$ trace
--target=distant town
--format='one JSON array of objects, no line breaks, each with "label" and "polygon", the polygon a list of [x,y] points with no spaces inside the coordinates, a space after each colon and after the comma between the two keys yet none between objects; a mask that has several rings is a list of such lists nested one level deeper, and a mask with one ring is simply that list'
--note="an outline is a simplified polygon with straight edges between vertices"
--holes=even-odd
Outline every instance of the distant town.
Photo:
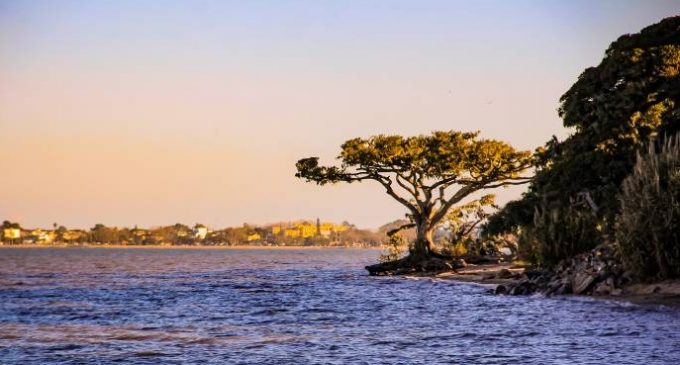
[{"label": "distant town", "polygon": [[375,231],[360,229],[347,222],[339,223],[323,222],[319,219],[314,221],[303,220],[288,222],[283,222],[261,226],[245,224],[239,227],[231,227],[220,229],[212,229],[205,225],[198,223],[192,226],[179,223],[173,225],[148,228],[109,227],[99,223],[89,229],[70,229],[55,223],[51,229],[22,227],[20,223],[5,220],[2,225],[1,245],[149,245],[171,246],[176,245],[216,246],[324,246],[347,247],[379,247],[384,235],[383,230]]}]

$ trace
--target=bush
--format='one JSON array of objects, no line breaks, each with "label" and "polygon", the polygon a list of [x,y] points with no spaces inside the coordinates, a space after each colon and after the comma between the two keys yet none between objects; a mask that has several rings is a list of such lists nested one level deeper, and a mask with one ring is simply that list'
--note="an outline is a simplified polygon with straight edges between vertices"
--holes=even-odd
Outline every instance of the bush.
[{"label": "bush", "polygon": [[[566,128],[573,128],[570,136],[564,140],[552,139],[536,152],[536,175],[522,199],[507,205],[500,213],[491,218],[487,227],[489,234],[521,232],[523,249],[538,259],[552,260],[563,255],[563,251],[575,251],[575,248],[592,246],[593,241],[602,242],[615,236],[616,218],[621,212],[618,196],[624,179],[634,172],[637,152],[644,150],[647,142],[665,134],[672,135],[680,131],[680,16],[673,16],[646,28],[639,33],[624,35],[611,44],[598,66],[586,68],[577,81],[560,99],[559,113]],[[587,197],[594,208],[589,209],[573,204],[582,196]],[[641,234],[647,238],[650,234],[643,226]],[[563,234],[566,245],[561,246],[558,239]],[[573,240],[582,235],[586,240],[580,243]],[[600,231],[600,236],[592,238],[591,233]],[[536,252],[543,247],[544,253]],[[663,224],[654,222],[654,227]]]},{"label": "bush", "polygon": [[646,152],[638,156],[633,172],[624,180],[619,198],[621,207],[616,226],[616,236],[624,264],[642,279],[663,279],[680,277],[680,134],[672,138],[665,139],[660,146],[650,143]]},{"label": "bush", "polygon": [[388,235],[386,240],[382,244],[383,248],[383,252],[379,258],[379,262],[384,263],[399,260],[407,255],[409,246],[406,240],[398,233],[393,233],[395,234]]},{"label": "bush", "polygon": [[545,203],[541,204],[541,208],[537,208],[534,214],[534,225],[526,228],[521,232],[519,239],[519,252],[521,257],[544,267],[552,267],[562,260],[592,249],[600,243],[602,235],[595,214],[584,209],[576,207],[573,203],[566,207],[548,207]]},{"label": "bush", "polygon": [[476,243],[474,240],[468,239],[469,240],[448,241],[439,246],[440,253],[446,256],[456,257],[460,258],[474,252],[475,247]]}]

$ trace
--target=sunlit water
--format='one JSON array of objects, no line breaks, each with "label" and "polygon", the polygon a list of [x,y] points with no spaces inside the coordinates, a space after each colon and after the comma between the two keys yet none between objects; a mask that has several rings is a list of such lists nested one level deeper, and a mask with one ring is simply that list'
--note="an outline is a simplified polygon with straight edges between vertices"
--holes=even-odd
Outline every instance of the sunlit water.
[{"label": "sunlit water", "polygon": [[502,297],[491,295],[486,287],[441,280],[368,277],[362,266],[377,260],[377,250],[326,249],[322,250],[197,250],[167,249],[6,249],[0,249],[0,364],[13,364],[351,364],[442,363],[453,364],[680,364],[680,310],[579,298]]}]

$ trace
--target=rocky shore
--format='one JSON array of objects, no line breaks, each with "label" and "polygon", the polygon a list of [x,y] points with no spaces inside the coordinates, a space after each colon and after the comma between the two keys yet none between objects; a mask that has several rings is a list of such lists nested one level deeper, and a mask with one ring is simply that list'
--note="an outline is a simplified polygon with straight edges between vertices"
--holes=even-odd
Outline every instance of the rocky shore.
[{"label": "rocky shore", "polygon": [[634,302],[644,304],[660,304],[680,307],[680,280],[674,280],[651,283],[636,283],[630,273],[625,271],[612,248],[602,245],[588,252],[562,262],[553,270],[528,269],[508,263],[469,265],[452,271],[436,274],[435,277],[467,282],[495,285],[494,292],[499,295],[525,295],[540,294],[548,296],[559,295],[586,295]]}]

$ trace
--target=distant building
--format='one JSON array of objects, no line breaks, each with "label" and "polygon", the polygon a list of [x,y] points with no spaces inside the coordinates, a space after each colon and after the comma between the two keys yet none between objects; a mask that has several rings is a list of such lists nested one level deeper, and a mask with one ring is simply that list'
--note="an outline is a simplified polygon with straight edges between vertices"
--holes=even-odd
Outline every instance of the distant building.
[{"label": "distant building", "polygon": [[295,228],[287,228],[286,230],[285,228],[284,235],[286,237],[293,238],[297,238],[301,236],[301,233],[299,229]]},{"label": "distant building", "polygon": [[272,226],[272,235],[278,235],[283,234],[284,237],[291,238],[305,238],[322,236],[329,238],[333,233],[337,233],[347,231],[350,227],[344,224],[338,225],[328,222],[322,223],[318,218],[315,223],[304,221],[289,223],[284,229],[283,225],[278,225]]},{"label": "distant building", "polygon": [[55,240],[56,234],[54,231],[47,231],[40,229],[35,229],[31,231],[30,230],[29,236],[32,240],[33,242],[38,243],[51,243]]},{"label": "distant building", "polygon": [[199,240],[204,240],[207,236],[209,232],[207,227],[201,224],[197,224],[194,228],[194,237]]},{"label": "distant building", "polygon": [[257,233],[254,233],[247,236],[247,241],[249,242],[258,241],[262,239],[261,235]]},{"label": "distant building", "polygon": [[3,238],[6,240],[17,240],[21,238],[21,229],[19,228],[4,228],[3,231]]}]

